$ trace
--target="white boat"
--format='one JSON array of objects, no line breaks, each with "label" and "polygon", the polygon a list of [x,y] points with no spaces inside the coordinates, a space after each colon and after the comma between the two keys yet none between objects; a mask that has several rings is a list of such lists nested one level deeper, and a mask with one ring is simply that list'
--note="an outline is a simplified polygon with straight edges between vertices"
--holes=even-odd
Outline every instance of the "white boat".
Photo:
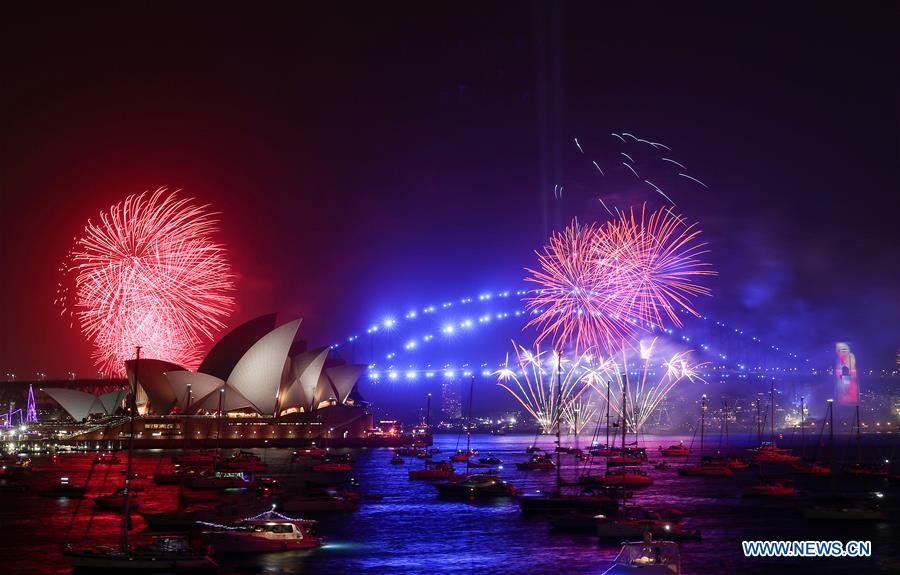
[{"label": "white boat", "polygon": [[678,545],[671,541],[653,541],[648,537],[645,541],[624,543],[612,566],[603,573],[603,575],[624,575],[629,574],[652,575],[681,575],[680,557]]},{"label": "white boat", "polygon": [[270,511],[245,519],[234,525],[222,525],[200,522],[201,525],[214,528],[205,533],[215,554],[231,553],[259,553],[317,548],[322,545],[321,539],[310,534],[309,528],[315,521],[291,518],[274,511]]}]

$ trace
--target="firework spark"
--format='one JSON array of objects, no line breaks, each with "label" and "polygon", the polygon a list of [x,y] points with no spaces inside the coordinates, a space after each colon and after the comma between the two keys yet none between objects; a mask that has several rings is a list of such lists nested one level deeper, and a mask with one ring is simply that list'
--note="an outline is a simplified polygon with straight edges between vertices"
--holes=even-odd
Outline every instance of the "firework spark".
[{"label": "firework spark", "polygon": [[188,367],[195,367],[199,362],[203,340],[212,338],[234,307],[232,275],[224,247],[212,240],[218,223],[206,209],[161,188],[154,192],[131,196],[100,214],[99,223],[89,222],[71,250],[65,272],[74,276],[74,301],[67,304],[67,289],[62,285],[59,301],[78,319],[83,333],[94,346],[93,357],[97,366],[105,373],[124,373],[123,361],[131,357],[135,345],[141,345],[146,357],[169,361]]},{"label": "firework spark", "polygon": [[571,360],[567,360],[554,350],[541,352],[539,346],[534,353],[513,343],[516,355],[516,364],[510,367],[508,355],[504,367],[494,373],[498,378],[498,385],[509,392],[535,420],[545,434],[551,434],[558,421],[565,422],[565,412],[572,411],[583,394],[592,388],[591,371],[586,365],[591,354],[581,354]]}]

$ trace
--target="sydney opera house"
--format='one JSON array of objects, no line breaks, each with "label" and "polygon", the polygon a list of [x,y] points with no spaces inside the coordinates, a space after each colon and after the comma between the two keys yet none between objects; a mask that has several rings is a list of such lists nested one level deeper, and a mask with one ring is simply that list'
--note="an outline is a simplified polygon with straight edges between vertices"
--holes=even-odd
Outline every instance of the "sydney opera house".
[{"label": "sydney opera house", "polygon": [[[196,371],[189,371],[178,365],[153,358],[127,361],[126,367],[130,384],[137,390],[136,400],[140,416],[135,421],[135,439],[137,447],[234,447],[258,445],[281,446],[299,445],[317,440],[339,445],[393,444],[397,439],[374,433],[372,418],[356,389],[357,381],[366,368],[329,357],[330,347],[308,350],[296,338],[301,320],[291,321],[276,327],[276,315],[270,314],[246,322],[225,335],[208,353]],[[127,390],[118,390],[97,395],[84,391],[59,387],[42,389],[78,423],[66,442],[91,442],[116,441],[128,436],[130,423],[121,410]]]}]

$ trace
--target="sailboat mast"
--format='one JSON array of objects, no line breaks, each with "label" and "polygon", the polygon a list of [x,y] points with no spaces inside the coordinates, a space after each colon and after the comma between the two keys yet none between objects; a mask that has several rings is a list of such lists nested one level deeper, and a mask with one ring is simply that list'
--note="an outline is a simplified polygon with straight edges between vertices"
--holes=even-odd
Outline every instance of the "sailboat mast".
[{"label": "sailboat mast", "polygon": [[128,451],[125,480],[124,499],[123,516],[120,548],[122,553],[128,553],[128,533],[130,518],[130,502],[132,467],[133,441],[135,425],[136,397],[139,373],[140,355],[141,346],[136,346],[136,356],[134,372],[134,380],[131,391],[129,432]]},{"label": "sailboat mast", "polygon": [[804,399],[801,395],[800,402],[800,422],[801,444],[802,444],[801,451],[802,454],[805,454],[805,447],[804,424]]},{"label": "sailboat mast", "polygon": [[562,355],[562,351],[560,348],[557,352],[557,366],[556,373],[557,377],[556,386],[556,415],[555,413],[556,421],[556,492],[558,495],[561,491],[561,406]]},{"label": "sailboat mast", "polygon": [[701,397],[701,419],[700,442],[700,460],[702,465],[703,457],[704,440],[705,422],[705,417],[707,396],[704,393]]},{"label": "sailboat mast", "polygon": [[727,398],[724,402],[724,421],[725,439],[725,443],[726,455],[729,451],[729,431],[728,427],[729,423],[729,414]]},{"label": "sailboat mast", "polygon": [[471,435],[472,402],[475,378],[473,374],[470,381],[470,389],[468,401],[468,410],[466,426],[467,441],[466,446],[466,475],[468,475],[470,470],[470,465],[471,451],[470,447]]},{"label": "sailboat mast", "polygon": [[756,406],[756,412],[757,434],[757,443],[761,445],[761,404],[760,406],[761,401],[759,397],[757,397]]},{"label": "sailboat mast", "polygon": [[772,412],[770,425],[771,431],[771,436],[770,441],[774,446],[775,440],[775,433],[774,429],[775,417],[775,381],[772,377],[771,386],[771,394]]},{"label": "sailboat mast", "polygon": [[610,445],[610,403],[611,397],[610,393],[611,387],[611,383],[608,379],[607,384],[607,398],[606,421],[606,438],[605,447],[606,451],[607,463],[608,464]]},{"label": "sailboat mast", "polygon": [[[627,414],[627,373],[622,373],[622,380],[623,395],[622,400],[622,449],[621,456],[624,463],[626,455]],[[622,485],[623,507],[623,511],[626,504],[626,497],[627,492],[625,488],[624,476],[623,475]],[[609,471],[607,461],[607,474]]]}]

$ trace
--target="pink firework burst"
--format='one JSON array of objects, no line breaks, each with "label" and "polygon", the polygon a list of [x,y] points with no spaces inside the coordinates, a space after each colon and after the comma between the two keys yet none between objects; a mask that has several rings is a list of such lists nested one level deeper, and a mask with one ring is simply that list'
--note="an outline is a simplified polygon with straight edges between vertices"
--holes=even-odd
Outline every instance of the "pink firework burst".
[{"label": "pink firework burst", "polygon": [[186,367],[195,367],[201,359],[202,345],[224,326],[223,321],[234,308],[233,277],[223,246],[212,239],[217,229],[217,222],[207,208],[176,197],[176,193],[160,187],[156,192],[130,196],[101,213],[98,224],[90,221],[70,252],[67,272],[74,276],[74,300],[69,307],[80,323],[82,332],[94,345],[93,358],[100,371],[120,374],[124,372],[124,361],[133,356],[134,345],[142,345],[144,357],[170,361]]},{"label": "pink firework burst", "polygon": [[573,346],[576,353],[594,348],[609,350],[615,348],[621,340],[632,338],[637,328],[619,314],[621,295],[627,288],[616,266],[608,266],[598,251],[602,230],[594,225],[585,225],[573,222],[562,232],[554,232],[542,253],[537,252],[539,269],[527,269],[530,275],[524,279],[539,286],[525,298],[526,308],[534,315],[526,327],[536,326],[539,331],[536,345],[549,338],[556,347]]},{"label": "pink firework burst", "polygon": [[711,294],[709,289],[694,280],[717,273],[701,257],[706,253],[705,245],[699,241],[700,231],[696,225],[690,225],[666,208],[647,214],[645,205],[637,216],[633,209],[600,226],[572,223],[562,232],[553,234],[543,252],[538,254],[539,270],[529,269],[525,280],[539,285],[524,300],[533,317],[526,326],[538,328],[538,343],[550,338],[556,346],[570,347],[578,351],[596,348],[611,352],[630,342],[642,331],[671,324],[680,325],[679,308],[696,315],[691,303],[694,296]]},{"label": "pink firework burst", "polygon": [[670,323],[681,327],[679,309],[696,316],[692,301],[697,296],[711,296],[711,289],[695,281],[716,274],[704,257],[708,252],[705,243],[700,241],[701,230],[696,223],[687,224],[684,219],[665,208],[648,213],[645,203],[638,212],[633,208],[620,214],[619,218],[606,223],[600,230],[597,245],[598,262],[609,270],[625,287],[619,299],[617,313],[645,328],[662,327]]}]

